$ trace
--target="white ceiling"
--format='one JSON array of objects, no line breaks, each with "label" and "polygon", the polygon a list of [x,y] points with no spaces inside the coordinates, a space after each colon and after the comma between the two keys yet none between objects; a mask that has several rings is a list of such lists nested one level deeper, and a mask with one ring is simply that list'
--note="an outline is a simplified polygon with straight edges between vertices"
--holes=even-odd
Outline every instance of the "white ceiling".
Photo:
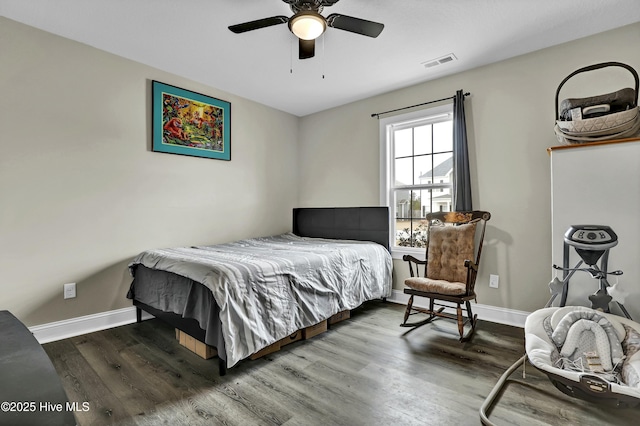
[{"label": "white ceiling", "polygon": [[[292,16],[288,4],[277,0],[0,0],[0,15],[44,30],[261,103],[300,116],[498,61],[518,55],[640,21],[640,0],[343,0],[324,10],[323,15],[338,13],[383,23],[385,27],[381,35],[375,39],[331,28],[317,42],[315,59],[297,60],[297,42],[285,24],[241,34],[232,34],[227,26],[276,15]],[[426,69],[422,63],[452,53],[457,57],[457,61]]]}]

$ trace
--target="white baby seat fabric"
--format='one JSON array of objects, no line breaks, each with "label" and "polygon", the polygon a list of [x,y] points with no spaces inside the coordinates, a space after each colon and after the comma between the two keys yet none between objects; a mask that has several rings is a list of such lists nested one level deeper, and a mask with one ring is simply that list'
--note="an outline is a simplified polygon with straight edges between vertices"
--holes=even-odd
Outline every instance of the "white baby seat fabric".
[{"label": "white baby seat fabric", "polygon": [[479,410],[481,423],[486,426],[496,426],[489,419],[487,413],[500,396],[501,391],[513,373],[528,360],[535,367],[546,374],[557,388],[568,395],[596,403],[623,408],[634,407],[640,404],[640,324],[626,318],[584,307],[567,306],[544,308],[531,313],[525,321],[525,342],[526,354],[514,363],[501,377],[487,397]]},{"label": "white baby seat fabric", "polygon": [[554,307],[541,309],[529,315],[525,323],[525,343],[527,355],[530,363],[547,374],[554,385],[563,392],[572,396],[600,403],[607,403],[617,406],[631,407],[640,403],[640,324],[625,318],[584,307],[568,306],[560,308]]}]

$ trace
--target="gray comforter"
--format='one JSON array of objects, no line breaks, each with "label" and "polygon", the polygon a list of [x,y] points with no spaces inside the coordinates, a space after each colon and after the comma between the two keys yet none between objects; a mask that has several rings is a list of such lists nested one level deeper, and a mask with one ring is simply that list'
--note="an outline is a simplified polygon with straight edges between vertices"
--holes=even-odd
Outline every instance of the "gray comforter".
[{"label": "gray comforter", "polygon": [[220,318],[226,351],[227,366],[231,367],[244,358],[300,329],[313,325],[341,311],[355,308],[365,301],[390,296],[392,261],[387,249],[378,244],[368,242],[306,238],[288,233],[276,236],[243,240],[220,245],[149,250],[138,255],[129,265],[133,272],[138,263],[153,269],[169,271],[201,283],[210,289],[220,310]]}]

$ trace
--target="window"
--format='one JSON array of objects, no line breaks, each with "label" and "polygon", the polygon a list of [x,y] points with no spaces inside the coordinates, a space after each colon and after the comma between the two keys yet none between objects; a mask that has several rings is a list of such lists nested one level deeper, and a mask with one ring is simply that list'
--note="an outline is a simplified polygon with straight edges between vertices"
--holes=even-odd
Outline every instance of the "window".
[{"label": "window", "polygon": [[453,139],[452,104],[421,111],[380,120],[381,156],[381,192],[382,204],[389,206],[391,219],[390,228],[390,244],[395,258],[407,253],[423,253],[426,241],[426,214],[435,211],[452,211],[453,161]]}]

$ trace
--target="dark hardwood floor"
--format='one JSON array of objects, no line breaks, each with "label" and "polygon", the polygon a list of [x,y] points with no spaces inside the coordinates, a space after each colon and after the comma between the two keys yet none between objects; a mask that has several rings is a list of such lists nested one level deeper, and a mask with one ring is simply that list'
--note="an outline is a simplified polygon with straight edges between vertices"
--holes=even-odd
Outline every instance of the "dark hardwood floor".
[{"label": "dark hardwood floor", "polygon": [[[441,320],[401,336],[406,329],[399,327],[403,313],[403,306],[382,302],[371,302],[352,312],[352,318],[311,339],[290,344],[278,352],[255,361],[246,360],[229,369],[226,376],[218,377],[217,359],[203,360],[178,344],[173,330],[156,319],[51,343],[44,345],[62,380],[70,402],[88,402],[88,410],[75,413],[80,425],[370,425],[480,425],[478,410],[501,375],[524,354],[524,338],[522,329],[482,321],[472,341],[464,344],[458,342],[454,322]],[[522,379],[521,369],[516,372],[490,415],[491,421],[501,425],[630,425],[639,423],[640,409],[618,409],[599,406],[566,396],[555,388],[544,375],[527,364],[526,379]]]}]

